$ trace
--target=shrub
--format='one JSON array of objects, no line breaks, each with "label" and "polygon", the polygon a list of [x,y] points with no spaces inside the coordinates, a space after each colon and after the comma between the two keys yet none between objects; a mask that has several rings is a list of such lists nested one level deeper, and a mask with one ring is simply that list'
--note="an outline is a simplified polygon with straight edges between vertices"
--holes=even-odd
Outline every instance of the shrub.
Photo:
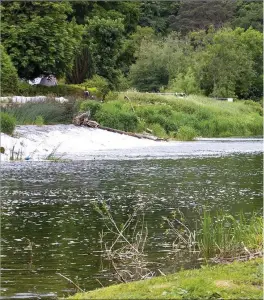
[{"label": "shrub", "polygon": [[2,45],[0,45],[1,55],[1,66],[0,70],[1,74],[0,93],[1,95],[5,94],[6,95],[11,95],[17,92],[18,86],[18,77],[17,72],[9,56]]},{"label": "shrub", "polygon": [[194,139],[197,135],[197,133],[195,129],[189,126],[183,126],[181,127],[180,127],[177,133],[177,139],[185,141],[190,141]]},{"label": "shrub", "polygon": [[96,113],[100,110],[102,105],[101,104],[100,102],[95,101],[91,100],[87,100],[89,101],[85,101],[81,103],[80,108],[81,111],[87,111],[89,110],[91,114],[90,117],[91,119],[95,118]]},{"label": "shrub", "polygon": [[1,119],[1,132],[11,135],[12,135],[15,128],[16,123],[16,119],[12,116],[7,113],[2,112],[0,113]]},{"label": "shrub", "polygon": [[83,97],[84,95],[84,89],[78,86],[68,85],[59,85],[47,87],[48,86],[38,85],[31,85],[25,82],[20,82],[18,88],[18,95],[29,96],[33,96],[40,95],[58,97],[70,97],[68,96],[77,97]]},{"label": "shrub", "polygon": [[105,103],[99,111],[95,114],[95,118],[97,122],[98,122],[103,126],[109,127],[125,131],[134,131],[137,129],[138,123],[138,119],[135,113],[130,110],[129,107],[118,102],[108,102],[110,103]]},{"label": "shrub", "polygon": [[38,115],[35,120],[35,125],[41,126],[44,125],[44,118],[40,115]]},{"label": "shrub", "polygon": [[165,130],[167,134],[171,131],[177,131],[178,128],[172,118],[172,111],[170,107],[162,106],[164,107],[160,106],[156,105],[158,106],[145,106],[137,107],[136,111],[139,117],[143,118],[146,123],[150,125],[153,124],[158,124]]},{"label": "shrub", "polygon": [[[96,97],[99,98],[104,99],[106,95],[110,90],[109,86],[109,82],[104,78],[98,75],[94,75],[91,79],[86,80],[85,82],[80,85],[83,87],[84,87],[89,90],[96,88]],[[91,92],[93,93],[92,90]]]},{"label": "shrub", "polygon": [[167,134],[164,128],[159,124],[152,124],[148,127],[152,130],[153,134],[154,135],[159,137],[163,137],[167,136]]}]

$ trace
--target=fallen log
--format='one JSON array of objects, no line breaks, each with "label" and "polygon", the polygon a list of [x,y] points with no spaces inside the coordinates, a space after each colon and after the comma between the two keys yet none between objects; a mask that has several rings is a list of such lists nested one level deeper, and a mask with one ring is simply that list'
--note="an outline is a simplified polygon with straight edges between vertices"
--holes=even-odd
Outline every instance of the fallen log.
[{"label": "fallen log", "polygon": [[97,128],[111,132],[127,135],[138,138],[139,139],[147,139],[155,141],[167,141],[167,139],[164,139],[160,138],[150,135],[136,133],[128,132],[123,131],[107,127],[101,126],[99,125]]}]

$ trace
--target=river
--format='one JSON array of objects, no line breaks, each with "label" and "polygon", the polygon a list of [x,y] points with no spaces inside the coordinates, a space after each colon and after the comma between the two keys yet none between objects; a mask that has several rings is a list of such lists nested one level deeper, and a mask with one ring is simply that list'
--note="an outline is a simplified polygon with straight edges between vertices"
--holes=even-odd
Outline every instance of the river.
[{"label": "river", "polygon": [[73,155],[66,155],[66,160],[57,162],[49,161],[27,161],[6,162],[1,164],[2,185],[1,248],[1,289],[2,299],[30,299],[49,299],[69,295],[73,290],[73,286],[56,273],[62,274],[77,283],[83,289],[88,290],[100,287],[100,281],[104,286],[114,283],[107,262],[103,260],[99,240],[99,234],[105,228],[101,217],[95,209],[95,205],[100,205],[104,200],[118,224],[123,223],[136,207],[140,206],[149,230],[147,246],[148,259],[153,262],[153,269],[168,273],[178,270],[182,267],[191,268],[196,265],[194,258],[186,253],[176,260],[171,257],[171,239],[166,235],[162,217],[168,217],[170,213],[178,209],[185,215],[190,227],[194,227],[199,211],[205,208],[215,211],[221,209],[237,214],[241,209],[248,214],[262,209],[262,139],[209,139],[186,143],[171,143],[164,146],[160,144],[153,147],[133,147],[129,149],[97,149],[96,154],[79,153],[76,160],[69,160]]}]

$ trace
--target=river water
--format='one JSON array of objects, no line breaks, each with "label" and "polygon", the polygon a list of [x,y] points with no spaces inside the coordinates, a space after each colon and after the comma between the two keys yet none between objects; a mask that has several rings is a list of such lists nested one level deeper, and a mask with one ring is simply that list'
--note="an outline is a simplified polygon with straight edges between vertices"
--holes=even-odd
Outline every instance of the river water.
[{"label": "river water", "polygon": [[1,288],[2,300],[10,297],[20,299],[52,298],[58,296],[66,296],[73,292],[73,286],[56,273],[62,274],[77,283],[83,289],[88,290],[100,287],[99,281],[104,285],[113,284],[113,279],[100,250],[99,235],[105,228],[101,217],[95,209],[95,205],[101,205],[104,200],[118,224],[124,223],[136,207],[140,206],[140,212],[144,213],[149,232],[147,246],[148,259],[153,262],[153,270],[159,269],[165,273],[173,272],[182,267],[191,268],[196,264],[194,258],[186,253],[174,260],[171,255],[171,238],[166,235],[162,217],[168,217],[171,212],[179,209],[186,217],[190,228],[194,227],[199,211],[205,208],[215,211],[222,209],[236,214],[241,210],[249,214],[262,209],[262,139],[213,139],[186,143],[174,143],[152,147],[133,147],[133,149],[98,149],[95,155],[85,153],[87,160],[81,160],[82,154],[78,155],[78,160],[55,162],[50,161],[6,162],[1,164],[2,185],[1,248]]}]

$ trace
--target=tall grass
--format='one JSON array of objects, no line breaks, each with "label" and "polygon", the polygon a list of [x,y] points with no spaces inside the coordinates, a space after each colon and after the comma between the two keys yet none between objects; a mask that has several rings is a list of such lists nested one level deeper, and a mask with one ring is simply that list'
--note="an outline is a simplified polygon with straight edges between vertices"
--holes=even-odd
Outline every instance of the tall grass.
[{"label": "tall grass", "polygon": [[16,118],[16,124],[21,125],[30,125],[37,124],[35,125],[52,124],[57,124],[61,123],[63,124],[67,124],[72,122],[73,115],[77,112],[77,109],[75,101],[70,101],[66,103],[60,103],[53,100],[47,100],[42,102],[37,103],[31,102],[26,103],[20,106],[15,105],[11,107],[3,109],[10,115]]},{"label": "tall grass", "polygon": [[197,235],[199,247],[203,257],[208,258],[217,256],[224,257],[230,257],[253,253],[262,249],[262,240],[263,236],[262,232],[263,228],[263,218],[255,213],[254,212],[250,219],[246,218],[245,214],[241,212],[237,218],[229,214],[220,211],[214,218],[209,211],[204,211],[201,221],[202,226]]},{"label": "tall grass", "polygon": [[173,243],[173,249],[187,249],[192,252],[199,251],[201,256],[205,259],[213,258],[217,257],[223,259],[232,259],[236,257],[254,255],[262,251],[263,241],[263,217],[254,212],[249,218],[242,211],[238,216],[234,216],[228,213],[221,211],[214,215],[208,211],[204,210],[197,218],[197,222],[195,230],[186,224],[185,218],[181,212],[179,216],[175,214],[170,218],[164,218],[167,222],[169,226],[169,232],[175,239]]}]

